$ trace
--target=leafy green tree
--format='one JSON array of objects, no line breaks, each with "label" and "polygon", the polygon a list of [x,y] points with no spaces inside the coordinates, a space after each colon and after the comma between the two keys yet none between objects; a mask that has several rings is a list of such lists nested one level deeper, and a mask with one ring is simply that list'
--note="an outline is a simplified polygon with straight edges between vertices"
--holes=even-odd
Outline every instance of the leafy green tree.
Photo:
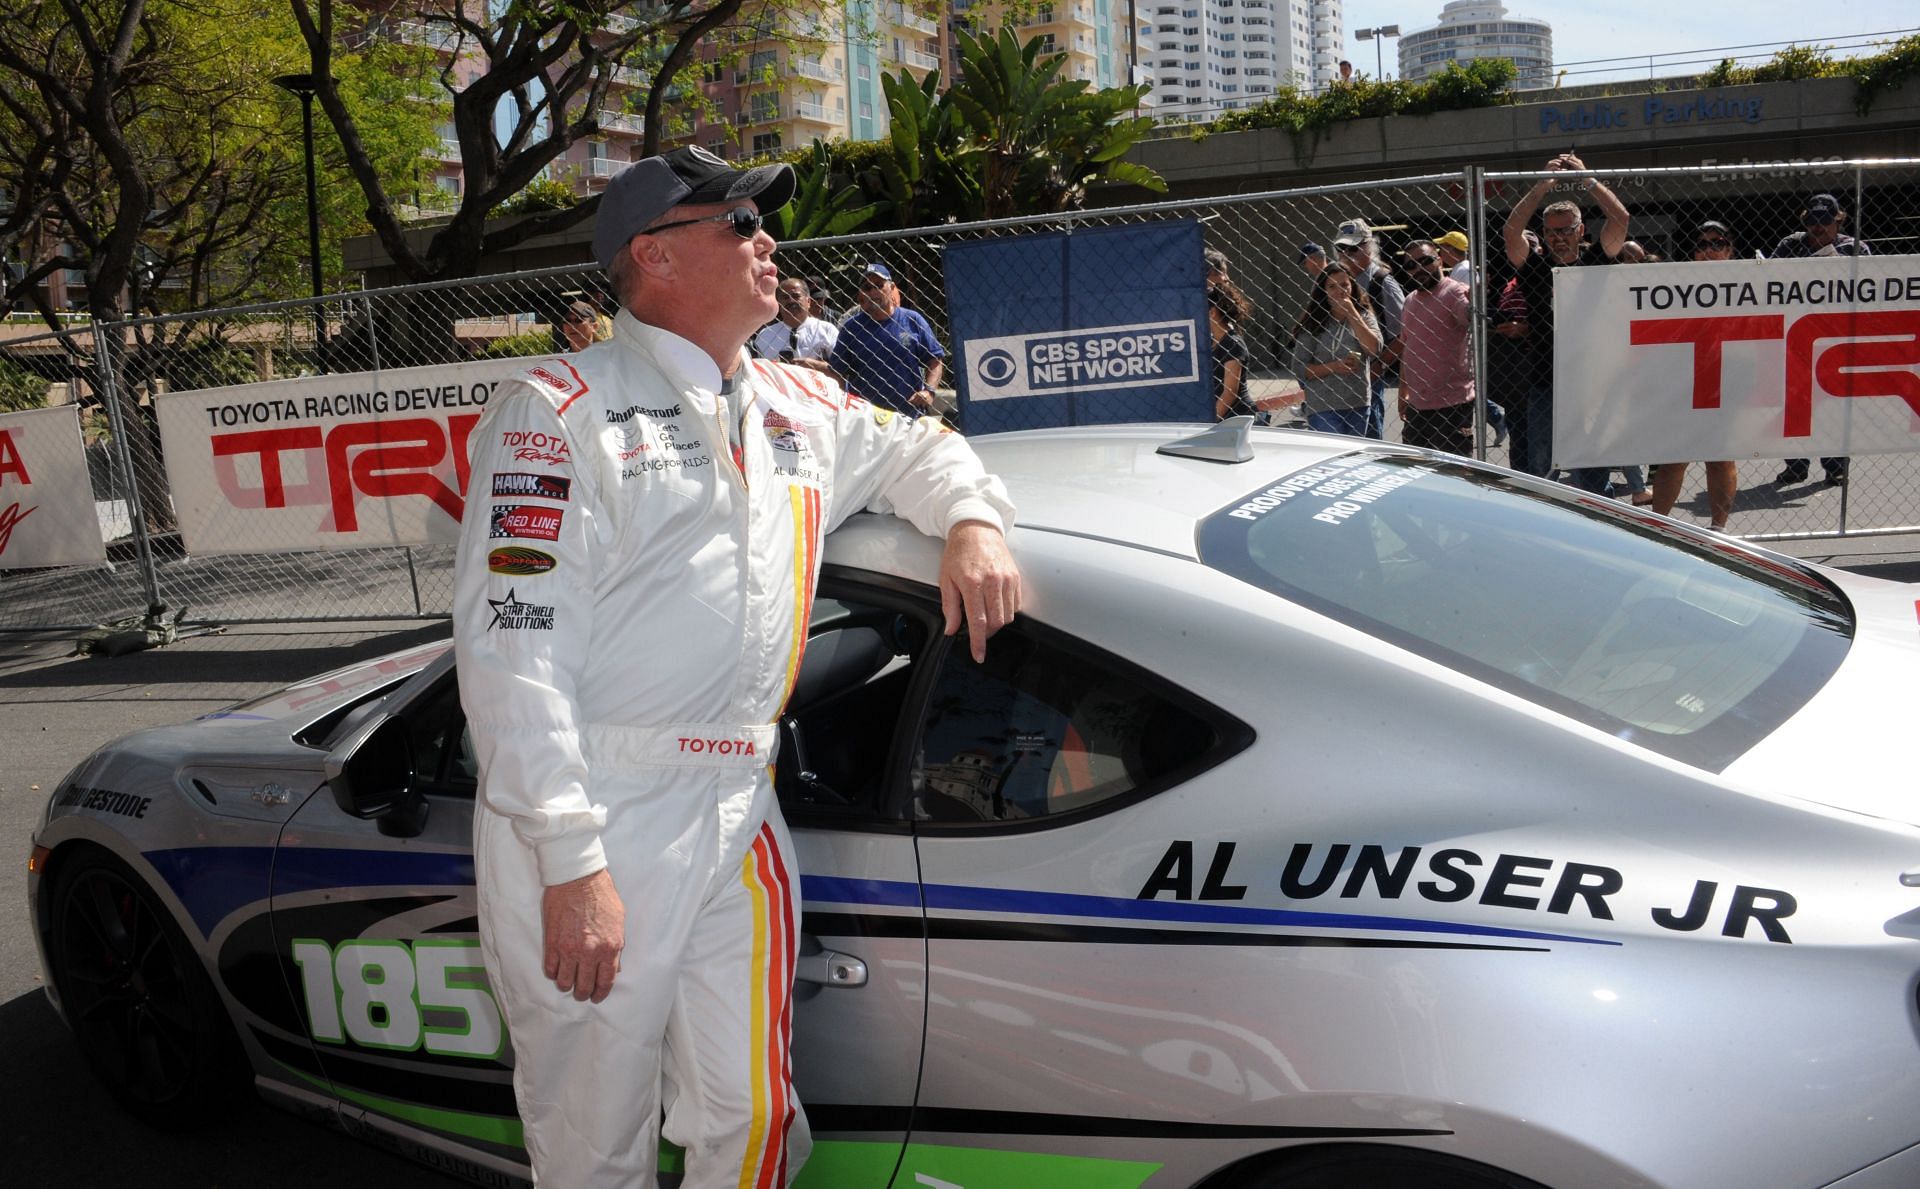
[{"label": "leafy green tree", "polygon": [[850,234],[874,217],[879,209],[875,204],[863,202],[859,187],[835,178],[832,156],[825,144],[816,141],[806,151],[802,160],[794,163],[797,175],[797,187],[794,199],[786,206],[766,216],[765,227],[775,239],[782,242]]},{"label": "leafy green tree", "polygon": [[1094,91],[1086,81],[1060,78],[1066,57],[1044,53],[1042,39],[1031,38],[1023,46],[1013,28],[1002,26],[996,34],[979,36],[957,29],[961,72],[946,96],[963,119],[969,141],[962,153],[975,160],[983,216],[990,218],[1061,211],[1082,205],[1088,185],[1103,181],[1125,182],[1163,193],[1166,183],[1153,171],[1122,159],[1125,153],[1153,128],[1150,120],[1128,116],[1150,88],[1137,85]]},{"label": "leafy green tree", "polygon": [[[489,225],[489,217],[522,193],[576,142],[597,134],[617,70],[638,70],[646,75],[642,153],[657,152],[672,101],[688,102],[677,83],[707,45],[752,32],[782,12],[819,12],[827,0],[714,0],[454,0],[403,0],[370,18],[364,8],[328,0],[289,0],[318,88],[315,101],[337,136],[346,166],[364,200],[368,224],[397,269],[411,281],[424,281],[477,275],[485,258],[532,238],[573,227],[597,210],[597,197],[537,211],[523,205],[524,218]],[[462,187],[446,218],[421,243],[409,234],[403,195],[377,161],[365,126],[376,113],[335,81],[346,37],[392,40],[404,21],[451,50],[420,78],[449,115],[462,156]]]},{"label": "leafy green tree", "polygon": [[0,414],[43,408],[50,384],[48,380],[9,360],[0,357]]}]

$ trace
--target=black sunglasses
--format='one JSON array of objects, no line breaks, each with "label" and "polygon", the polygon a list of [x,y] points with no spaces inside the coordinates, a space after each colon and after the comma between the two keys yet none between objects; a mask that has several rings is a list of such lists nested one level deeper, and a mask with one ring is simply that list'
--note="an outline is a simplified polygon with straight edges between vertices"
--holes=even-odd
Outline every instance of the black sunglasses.
[{"label": "black sunglasses", "polygon": [[1421,265],[1438,263],[1438,258],[1434,255],[1406,255],[1405,258],[1410,265]]},{"label": "black sunglasses", "polygon": [[1702,238],[1696,241],[1696,247],[1703,248],[1728,248],[1732,246],[1728,239],[1716,237],[1712,238]]},{"label": "black sunglasses", "polygon": [[760,231],[763,221],[762,215],[752,208],[743,205],[715,215],[660,224],[643,229],[642,234],[655,234],[669,229],[705,223],[727,223],[735,234],[743,239],[750,239]]}]

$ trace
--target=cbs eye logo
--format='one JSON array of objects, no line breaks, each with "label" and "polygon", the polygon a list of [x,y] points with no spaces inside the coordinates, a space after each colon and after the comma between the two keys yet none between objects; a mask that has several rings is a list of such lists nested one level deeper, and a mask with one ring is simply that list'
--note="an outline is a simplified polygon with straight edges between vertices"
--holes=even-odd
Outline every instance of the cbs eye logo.
[{"label": "cbs eye logo", "polygon": [[1002,349],[994,349],[986,352],[981,356],[976,369],[979,378],[990,386],[1001,387],[1011,382],[1018,372],[1018,362],[1012,354]]}]

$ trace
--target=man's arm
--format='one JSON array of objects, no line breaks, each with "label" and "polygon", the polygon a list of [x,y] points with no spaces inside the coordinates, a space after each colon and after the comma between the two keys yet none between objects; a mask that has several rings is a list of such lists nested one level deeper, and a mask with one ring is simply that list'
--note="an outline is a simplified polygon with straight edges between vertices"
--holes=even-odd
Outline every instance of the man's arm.
[{"label": "man's arm", "polygon": [[[1503,227],[1503,238],[1509,265],[1517,271],[1532,252],[1524,234],[1554,182],[1554,178],[1543,178],[1536,182],[1514,207]],[[1558,169],[1556,163],[1549,163],[1548,169]]]},{"label": "man's arm", "polygon": [[[1618,196],[1595,177],[1585,180],[1587,190],[1606,217],[1599,240],[1602,251],[1610,259],[1616,257],[1629,237],[1630,213]],[[1567,169],[1582,170],[1586,168],[1578,157],[1569,154],[1564,158]]]},{"label": "man's arm", "polygon": [[824,531],[829,532],[856,512],[867,510],[901,516],[924,533],[947,540],[940,580],[949,636],[966,624],[974,657],[984,658],[986,639],[1019,611],[1019,576],[1003,538],[1014,522],[1014,507],[999,479],[989,474],[964,439],[933,418],[909,419],[878,408],[812,376],[794,375],[793,379],[824,407],[834,409],[833,489]]},{"label": "man's arm", "polygon": [[568,433],[548,391],[525,381],[503,383],[472,436],[473,458],[455,570],[454,639],[462,701],[482,775],[480,799],[485,810],[501,815],[535,860],[544,891],[542,969],[579,999],[603,1000],[619,967],[623,921],[600,839],[606,811],[591,800],[592,783],[581,742],[583,723],[574,693],[592,647],[595,550],[589,512],[595,501],[591,468],[576,466]]}]

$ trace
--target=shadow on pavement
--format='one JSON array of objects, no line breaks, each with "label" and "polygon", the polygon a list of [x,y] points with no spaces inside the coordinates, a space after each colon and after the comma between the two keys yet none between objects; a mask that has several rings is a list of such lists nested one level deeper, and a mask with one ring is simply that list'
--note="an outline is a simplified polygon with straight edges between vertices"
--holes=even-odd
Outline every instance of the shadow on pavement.
[{"label": "shadow on pavement", "polygon": [[390,653],[451,637],[447,621],[436,621],[407,630],[388,632],[347,643],[323,642],[277,647],[267,642],[275,637],[236,635],[198,639],[118,657],[74,657],[0,673],[0,688],[18,689],[105,686],[163,687],[174,685],[250,682],[290,683]]},{"label": "shadow on pavement", "polygon": [[389,1155],[332,1130],[252,1100],[198,1132],[175,1135],[154,1130],[123,1113],[87,1070],[77,1047],[42,994],[36,990],[0,1005],[0,1052],[7,1053],[12,1073],[0,1082],[0,1116],[10,1121],[0,1142],[0,1161],[10,1184],[138,1187],[142,1189],[333,1189],[349,1184],[360,1189],[454,1189],[463,1184]]}]

